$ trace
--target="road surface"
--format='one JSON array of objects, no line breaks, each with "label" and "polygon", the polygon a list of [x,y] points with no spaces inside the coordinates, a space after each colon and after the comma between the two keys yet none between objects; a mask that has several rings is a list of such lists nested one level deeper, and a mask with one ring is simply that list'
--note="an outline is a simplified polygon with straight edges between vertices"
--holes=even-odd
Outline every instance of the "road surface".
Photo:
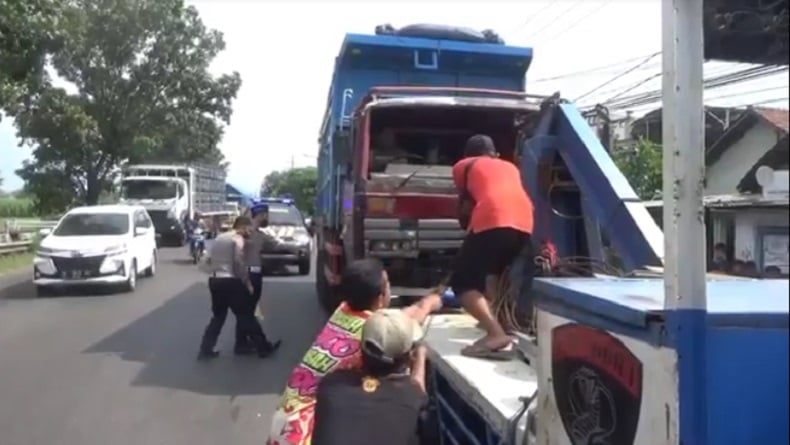
[{"label": "road surface", "polygon": [[313,277],[266,277],[262,304],[267,335],[284,340],[282,348],[271,358],[236,357],[231,354],[234,318],[230,316],[220,341],[221,357],[207,364],[195,360],[199,338],[209,317],[209,299],[204,276],[188,262],[185,250],[162,248],[157,276],[139,280],[135,294],[103,294],[95,292],[37,299],[25,273],[0,278],[0,445],[171,445],[262,444],[271,418],[288,375],[313,339],[324,319],[315,299]]}]

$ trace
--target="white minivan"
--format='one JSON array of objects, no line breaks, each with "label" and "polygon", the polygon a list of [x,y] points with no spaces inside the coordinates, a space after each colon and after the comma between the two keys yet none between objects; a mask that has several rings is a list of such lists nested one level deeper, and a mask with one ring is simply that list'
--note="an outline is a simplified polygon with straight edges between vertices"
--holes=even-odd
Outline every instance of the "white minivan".
[{"label": "white minivan", "polygon": [[131,205],[100,205],[74,208],[65,214],[51,231],[42,231],[43,238],[34,258],[33,269],[33,281],[40,295],[54,288],[72,285],[117,285],[128,291],[133,291],[136,287],[138,275],[153,276],[156,271],[157,250],[155,233],[152,221],[143,207]]}]

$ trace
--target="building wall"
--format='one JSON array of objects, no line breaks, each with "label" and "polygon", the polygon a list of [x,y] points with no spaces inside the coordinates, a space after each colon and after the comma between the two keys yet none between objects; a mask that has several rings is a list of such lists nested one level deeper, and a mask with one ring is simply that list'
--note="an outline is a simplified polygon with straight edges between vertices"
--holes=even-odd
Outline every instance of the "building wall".
[{"label": "building wall", "polygon": [[760,268],[761,255],[759,242],[759,228],[782,228],[786,234],[790,234],[790,224],[789,220],[788,209],[783,209],[760,210],[754,209],[745,209],[737,211],[734,216],[735,228],[734,253],[735,259],[746,261],[755,261]]},{"label": "building wall", "polygon": [[738,183],[766,152],[776,145],[780,138],[779,133],[771,126],[761,121],[750,130],[738,141],[726,150],[720,158],[706,169],[706,182],[705,195],[713,195],[736,194]]}]

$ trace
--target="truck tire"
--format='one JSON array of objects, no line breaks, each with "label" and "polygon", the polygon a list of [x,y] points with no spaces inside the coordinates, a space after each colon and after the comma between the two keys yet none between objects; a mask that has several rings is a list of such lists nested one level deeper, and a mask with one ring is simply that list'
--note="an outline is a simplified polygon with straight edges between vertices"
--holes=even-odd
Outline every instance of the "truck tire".
[{"label": "truck tire", "polygon": [[326,262],[326,254],[321,248],[317,254],[316,269],[316,292],[320,305],[327,315],[331,315],[340,303],[339,293],[335,287],[329,285],[324,274],[324,266]]}]

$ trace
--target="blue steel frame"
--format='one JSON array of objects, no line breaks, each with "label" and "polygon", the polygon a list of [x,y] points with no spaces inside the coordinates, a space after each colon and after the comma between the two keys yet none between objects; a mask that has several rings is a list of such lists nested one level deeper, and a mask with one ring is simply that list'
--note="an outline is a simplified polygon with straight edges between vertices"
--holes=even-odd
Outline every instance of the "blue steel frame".
[{"label": "blue steel frame", "polygon": [[577,255],[568,239],[566,222],[552,214],[553,204],[542,190],[540,182],[542,164],[552,164],[556,156],[560,156],[582,193],[582,197],[586,204],[583,209],[591,211],[591,215],[584,215],[595,219],[603,233],[607,234],[619,253],[626,269],[630,271],[648,265],[661,266],[662,233],[645,209],[642,202],[575,106],[558,100],[545,104],[535,133],[522,147],[521,165],[522,181],[526,189],[530,191],[534,202],[536,215],[553,215],[550,223],[537,216],[534,237],[538,240],[551,239],[557,244],[560,256]]},{"label": "blue steel frame", "polygon": [[434,367],[430,368],[430,396],[437,409],[440,437],[440,445],[503,445],[501,436],[484,420],[484,416],[473,407],[467,403],[451,383],[438,372]]}]

